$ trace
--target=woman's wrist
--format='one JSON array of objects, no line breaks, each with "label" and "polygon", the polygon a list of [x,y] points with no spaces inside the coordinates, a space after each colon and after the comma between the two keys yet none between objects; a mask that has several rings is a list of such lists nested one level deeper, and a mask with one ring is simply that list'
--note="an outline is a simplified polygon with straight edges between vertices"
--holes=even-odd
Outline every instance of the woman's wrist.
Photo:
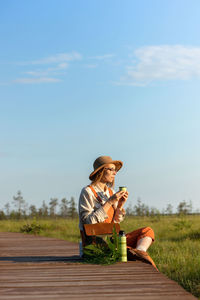
[{"label": "woman's wrist", "polygon": [[110,208],[112,205],[113,204],[109,201],[106,201],[102,207],[106,213],[107,213]]},{"label": "woman's wrist", "polygon": [[123,217],[124,215],[125,217],[126,212],[124,208],[122,207],[121,206],[120,211]]}]

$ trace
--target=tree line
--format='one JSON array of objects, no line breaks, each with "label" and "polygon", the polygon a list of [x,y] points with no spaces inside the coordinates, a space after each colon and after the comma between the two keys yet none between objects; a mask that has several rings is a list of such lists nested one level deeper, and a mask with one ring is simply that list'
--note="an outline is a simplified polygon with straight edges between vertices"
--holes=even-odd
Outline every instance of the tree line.
[{"label": "tree line", "polygon": [[57,217],[70,218],[74,218],[78,216],[78,214],[74,197],[71,197],[70,201],[65,198],[62,198],[59,202],[58,198],[50,198],[50,200],[48,204],[44,201],[43,200],[42,205],[39,209],[38,207],[37,209],[35,205],[28,205],[28,204],[24,199],[21,191],[18,191],[16,196],[13,196],[13,199],[12,204],[14,205],[15,209],[11,209],[11,205],[10,203],[6,203],[4,207],[4,210],[0,210],[0,219],[17,219],[36,218],[34,217],[43,218],[53,218]]},{"label": "tree line", "polygon": [[[66,218],[77,218],[78,214],[74,197],[69,200],[62,198],[59,202],[58,198],[51,198],[48,204],[43,200],[42,205],[39,209],[34,205],[28,205],[24,199],[21,191],[18,191],[16,196],[13,196],[12,204],[14,204],[15,209],[11,209],[10,203],[6,203],[3,210],[0,210],[0,219],[14,219],[39,218],[55,218],[59,217]],[[150,207],[142,202],[140,198],[138,198],[136,204],[132,207],[130,204],[126,209],[126,215],[131,216],[151,216],[166,215],[170,215],[174,214],[172,205],[168,204],[166,208],[161,211],[154,207]],[[181,215],[192,214],[192,201],[187,202],[183,199],[178,205],[175,213]]]},{"label": "tree line", "polygon": [[[131,206],[129,206],[126,210],[126,215],[141,216],[147,216],[166,215],[170,215],[174,214],[173,210],[173,206],[170,204],[168,204],[166,208],[161,211],[158,209],[154,207],[150,207],[142,202],[140,198],[139,199],[138,197],[137,202],[133,207]],[[184,200],[183,200],[177,206],[175,214],[182,215],[192,214],[192,203],[191,201],[187,202]]]}]

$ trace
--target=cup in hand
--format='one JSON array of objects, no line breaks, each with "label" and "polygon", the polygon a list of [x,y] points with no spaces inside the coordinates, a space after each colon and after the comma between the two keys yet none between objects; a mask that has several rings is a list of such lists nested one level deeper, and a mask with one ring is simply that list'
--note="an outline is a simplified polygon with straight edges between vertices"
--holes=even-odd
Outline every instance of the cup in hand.
[{"label": "cup in hand", "polygon": [[126,193],[127,189],[125,186],[120,186],[119,189],[119,191],[125,191]]}]

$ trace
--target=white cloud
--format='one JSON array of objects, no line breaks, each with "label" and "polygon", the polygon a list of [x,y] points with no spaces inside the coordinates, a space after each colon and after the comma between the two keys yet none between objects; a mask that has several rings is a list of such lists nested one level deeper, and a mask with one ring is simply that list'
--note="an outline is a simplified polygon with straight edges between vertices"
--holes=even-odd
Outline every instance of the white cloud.
[{"label": "white cloud", "polygon": [[140,48],[134,51],[132,58],[133,58],[132,62],[127,66],[126,71],[126,75],[122,77],[118,84],[126,84],[130,85],[143,86],[148,84],[154,81],[175,80],[188,80],[188,79],[200,77],[200,47],[188,47],[180,45],[171,46],[169,45],[162,45],[158,46],[149,46]]},{"label": "white cloud", "polygon": [[39,60],[32,61],[31,64],[50,64],[59,63],[63,64],[65,62],[73,61],[77,60],[81,60],[82,56],[77,52],[74,52],[70,53],[61,53],[51,56],[46,57]]},{"label": "white cloud", "polygon": [[[78,60],[81,60],[82,56],[77,52],[73,52],[71,53],[62,53],[56,54],[52,56],[45,57],[41,59],[33,61],[20,64],[21,65],[31,65],[33,69],[34,70],[24,71],[23,73],[31,77],[23,78],[18,78],[12,82],[24,84],[43,83],[47,83],[58,82],[62,80],[54,77],[60,77],[64,75],[64,71],[68,68],[70,62]],[[40,66],[40,68],[37,67]]]},{"label": "white cloud", "polygon": [[19,78],[13,81],[14,83],[27,84],[43,83],[53,83],[60,82],[61,80],[57,78],[39,77],[41,78]]},{"label": "white cloud", "polygon": [[37,71],[28,71],[23,73],[27,74],[31,76],[39,77],[43,76],[41,77],[46,76],[50,73],[46,70],[47,71],[43,70],[45,71],[39,70],[35,70]]},{"label": "white cloud", "polygon": [[68,63],[60,63],[57,67],[57,69],[64,69],[68,68]]},{"label": "white cloud", "polygon": [[41,70],[43,69],[39,69],[32,71],[27,71],[23,73],[33,76],[40,77],[42,77],[47,76],[51,74],[58,75],[60,75],[60,72],[58,71],[62,71],[68,68],[68,63],[61,63],[56,66],[57,67],[48,68]]}]

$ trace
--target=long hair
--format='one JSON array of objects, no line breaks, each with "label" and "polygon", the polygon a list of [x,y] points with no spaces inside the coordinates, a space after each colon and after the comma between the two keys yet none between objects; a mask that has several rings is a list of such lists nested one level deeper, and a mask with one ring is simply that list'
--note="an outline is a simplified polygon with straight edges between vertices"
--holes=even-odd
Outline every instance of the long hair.
[{"label": "long hair", "polygon": [[[101,181],[101,180],[103,176],[105,171],[105,167],[101,169],[94,175],[94,176],[92,180],[91,185],[94,185]],[[112,183],[107,183],[107,186],[113,188],[114,186],[114,182],[115,180],[113,179]]]}]

